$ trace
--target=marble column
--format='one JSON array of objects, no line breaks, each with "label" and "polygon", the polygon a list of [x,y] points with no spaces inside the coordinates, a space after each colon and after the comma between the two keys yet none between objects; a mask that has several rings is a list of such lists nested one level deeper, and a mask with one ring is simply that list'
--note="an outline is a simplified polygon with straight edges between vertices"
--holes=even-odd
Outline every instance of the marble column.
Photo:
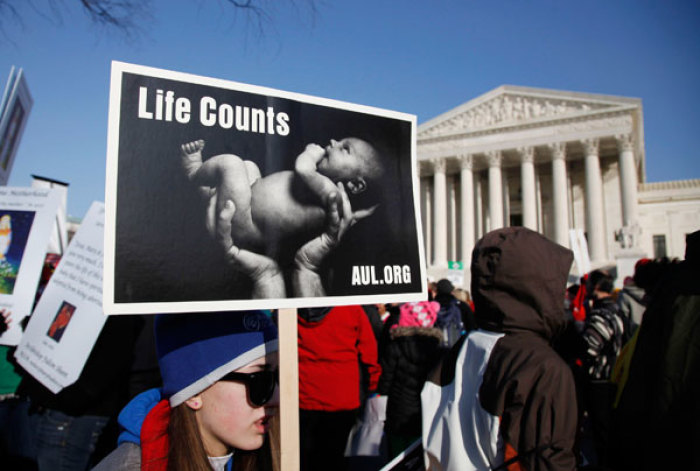
[{"label": "marble column", "polygon": [[599,157],[599,139],[585,139],[583,143],[585,154],[585,191],[586,199],[585,217],[590,257],[593,264],[600,263],[606,259],[605,240],[605,227],[603,199],[603,193],[602,178]]},{"label": "marble column", "polygon": [[446,181],[446,160],[443,158],[433,160],[434,196],[434,218],[433,222],[434,232],[434,236],[433,265],[440,267],[447,267],[447,204]]},{"label": "marble column", "polygon": [[637,176],[631,135],[621,135],[617,137],[619,153],[619,165],[620,177],[621,197],[623,226],[631,227],[636,224],[638,220],[637,213],[638,198],[637,193]]},{"label": "marble column", "polygon": [[425,249],[425,257],[426,261],[432,261],[433,257],[433,226],[434,228],[433,219],[434,214],[433,203],[433,195],[432,186],[426,180],[424,200],[425,207],[424,220],[423,220],[425,240],[424,239]]},{"label": "marble column", "polygon": [[521,158],[521,182],[522,204],[523,226],[533,230],[537,230],[537,214],[534,157],[535,152],[534,147],[518,148]]},{"label": "marble column", "polygon": [[536,170],[535,172],[536,203],[537,207],[536,213],[537,215],[537,231],[541,233],[545,233],[544,224],[544,207],[542,201],[542,187],[541,176]]},{"label": "marble column", "polygon": [[489,216],[490,222],[489,231],[504,227],[503,215],[502,182],[502,174],[501,169],[502,159],[502,155],[501,151],[490,151],[487,155],[489,166],[488,174],[489,192]]},{"label": "marble column", "polygon": [[503,212],[503,222],[504,226],[510,226],[510,192],[508,174],[508,169],[502,169],[502,190]]},{"label": "marble column", "polygon": [[478,241],[484,234],[485,229],[484,200],[483,181],[482,183],[481,173],[477,173],[475,183],[475,234]]},{"label": "marble column", "polygon": [[460,177],[460,195],[461,199],[460,204],[461,211],[460,215],[461,225],[461,235],[460,246],[461,258],[463,262],[470,263],[470,257],[475,241],[475,225],[474,202],[474,189],[473,168],[474,160],[472,155],[464,155],[460,157],[461,172]]},{"label": "marble column", "polygon": [[455,175],[448,175],[447,180],[448,208],[448,246],[447,259],[448,261],[457,260],[456,256],[457,250],[457,234],[458,230],[457,211],[457,183],[455,180]]},{"label": "marble column", "polygon": [[569,229],[567,182],[566,158],[566,143],[560,142],[549,145],[552,151],[552,188],[554,241],[563,246],[569,247],[568,233]]}]

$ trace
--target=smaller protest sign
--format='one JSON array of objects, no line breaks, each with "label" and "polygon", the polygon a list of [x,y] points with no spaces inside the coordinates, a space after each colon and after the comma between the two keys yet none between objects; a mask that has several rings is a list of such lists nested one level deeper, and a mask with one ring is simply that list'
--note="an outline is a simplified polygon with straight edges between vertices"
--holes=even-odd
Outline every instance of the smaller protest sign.
[{"label": "smaller protest sign", "polygon": [[449,261],[448,264],[448,270],[447,279],[456,287],[462,287],[464,282],[464,266],[463,262],[459,261]]},{"label": "smaller protest sign", "polygon": [[19,364],[52,392],[56,393],[77,380],[101,331],[106,319],[102,310],[102,256],[104,227],[104,205],[96,201],[91,207],[78,231],[69,245],[38,303],[15,354]]},{"label": "smaller protest sign", "polygon": [[32,184],[32,188],[53,188],[59,193],[60,197],[59,209],[55,221],[54,226],[47,250],[50,253],[63,254],[68,243],[67,205],[67,201],[68,183],[49,178],[36,175],[32,175],[33,179]]},{"label": "smaller protest sign", "polygon": [[583,230],[579,229],[571,229],[569,232],[571,248],[574,253],[575,262],[580,276],[582,276],[591,270],[591,263],[589,254],[587,241]]},{"label": "smaller protest sign", "polygon": [[8,181],[15,157],[33,102],[22,70],[12,67],[0,107],[0,185],[5,185]]},{"label": "smaller protest sign", "polygon": [[13,187],[0,187],[0,307],[11,313],[13,321],[8,330],[0,336],[0,345],[17,345],[22,335],[21,320],[31,313],[48,243],[59,204],[59,196],[56,190]]}]

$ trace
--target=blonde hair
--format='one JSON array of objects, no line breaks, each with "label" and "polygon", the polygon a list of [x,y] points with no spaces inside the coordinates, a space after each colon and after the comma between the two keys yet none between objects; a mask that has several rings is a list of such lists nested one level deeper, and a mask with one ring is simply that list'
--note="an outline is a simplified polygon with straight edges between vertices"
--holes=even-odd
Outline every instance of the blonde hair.
[{"label": "blonde hair", "polygon": [[469,292],[461,288],[456,288],[453,292],[453,296],[459,300],[463,302],[468,304],[471,300],[471,298]]}]

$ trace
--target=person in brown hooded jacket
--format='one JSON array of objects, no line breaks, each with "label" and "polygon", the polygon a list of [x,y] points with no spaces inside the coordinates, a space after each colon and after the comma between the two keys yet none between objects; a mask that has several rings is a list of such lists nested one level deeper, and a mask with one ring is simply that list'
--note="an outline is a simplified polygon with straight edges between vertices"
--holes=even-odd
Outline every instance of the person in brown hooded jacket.
[{"label": "person in brown hooded jacket", "polygon": [[551,340],[565,327],[564,302],[566,281],[573,258],[571,251],[526,228],[510,227],[489,232],[477,243],[472,254],[472,291],[478,328],[459,342],[422,390],[423,430],[423,445],[429,470],[470,470],[521,469],[531,471],[573,470],[577,467],[574,447],[577,423],[577,405],[572,371],[550,346]]}]

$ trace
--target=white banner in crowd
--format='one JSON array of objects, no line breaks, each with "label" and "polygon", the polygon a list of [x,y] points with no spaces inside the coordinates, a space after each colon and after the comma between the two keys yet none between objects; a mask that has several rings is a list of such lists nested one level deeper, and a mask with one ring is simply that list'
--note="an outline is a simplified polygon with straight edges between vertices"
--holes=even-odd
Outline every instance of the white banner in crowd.
[{"label": "white banner in crowd", "polygon": [[93,202],[78,231],[73,238],[44,291],[34,311],[15,354],[16,359],[22,367],[51,391],[57,393],[77,380],[101,331],[106,319],[102,310],[102,289],[104,221],[104,205],[100,202]]},{"label": "white banner in crowd", "polygon": [[428,296],[417,198],[416,119],[413,115],[210,78],[122,63],[112,62],[106,189],[104,309],[107,314],[145,313],[305,307],[423,300]]},{"label": "white banner in crowd", "polygon": [[569,232],[571,248],[574,253],[575,262],[580,276],[582,276],[591,271],[591,263],[589,254],[587,241],[584,233],[582,229],[571,229]]},{"label": "white banner in crowd", "polygon": [[31,313],[46,253],[47,246],[51,235],[59,204],[60,197],[56,190],[15,187],[0,187],[0,307],[11,313],[12,322],[9,329],[0,336],[0,345],[17,345],[22,335],[21,320]]}]

